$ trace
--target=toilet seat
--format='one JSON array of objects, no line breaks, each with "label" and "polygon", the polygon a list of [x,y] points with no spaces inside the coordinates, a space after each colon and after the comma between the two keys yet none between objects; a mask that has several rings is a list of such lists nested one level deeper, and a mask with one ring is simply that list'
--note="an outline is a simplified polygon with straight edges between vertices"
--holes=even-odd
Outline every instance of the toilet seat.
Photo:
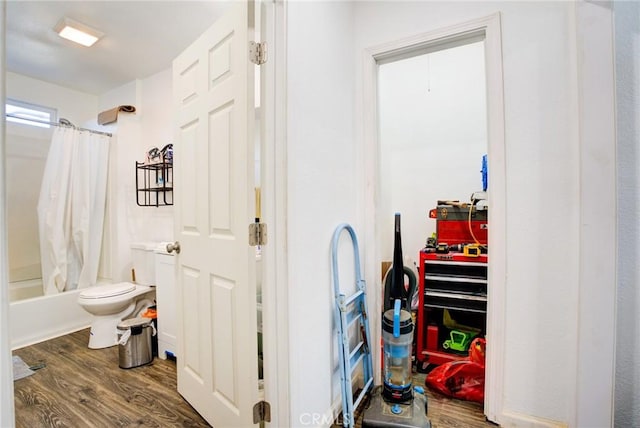
[{"label": "toilet seat", "polygon": [[120,283],[103,285],[90,287],[81,292],[79,297],[83,299],[101,299],[105,298],[118,296],[129,293],[136,289],[136,285],[128,282],[122,282]]}]

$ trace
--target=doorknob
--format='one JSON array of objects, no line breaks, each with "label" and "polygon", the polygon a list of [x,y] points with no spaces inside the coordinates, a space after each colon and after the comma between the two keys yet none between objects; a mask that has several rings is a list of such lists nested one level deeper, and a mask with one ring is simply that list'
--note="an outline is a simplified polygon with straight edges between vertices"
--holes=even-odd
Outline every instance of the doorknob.
[{"label": "doorknob", "polygon": [[179,241],[175,241],[174,243],[169,243],[166,245],[166,249],[168,253],[172,253],[174,251],[179,254],[180,252],[180,245]]}]

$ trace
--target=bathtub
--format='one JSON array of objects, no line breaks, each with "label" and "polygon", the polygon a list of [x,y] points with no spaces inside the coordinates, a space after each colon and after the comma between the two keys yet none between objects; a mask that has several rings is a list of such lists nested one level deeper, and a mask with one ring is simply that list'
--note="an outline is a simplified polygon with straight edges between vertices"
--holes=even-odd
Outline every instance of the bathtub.
[{"label": "bathtub", "polygon": [[41,277],[40,278],[32,279],[19,281],[9,282],[9,301],[12,302],[30,298],[43,296],[43,286]]},{"label": "bathtub", "polygon": [[36,288],[40,289],[40,296],[21,300],[11,301],[9,307],[11,342],[11,348],[16,349],[70,333],[91,326],[91,315],[82,308],[77,302],[79,293],[83,290],[73,290],[54,295],[42,296],[42,287],[41,280],[36,280],[16,286],[17,282],[9,284],[10,293],[21,288],[24,293],[27,288],[31,292],[36,292]]}]

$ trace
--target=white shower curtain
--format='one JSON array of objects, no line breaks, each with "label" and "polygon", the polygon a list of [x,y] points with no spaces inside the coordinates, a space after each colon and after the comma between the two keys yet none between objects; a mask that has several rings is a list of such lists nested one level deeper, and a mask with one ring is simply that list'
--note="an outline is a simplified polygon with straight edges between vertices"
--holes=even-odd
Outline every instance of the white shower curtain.
[{"label": "white shower curtain", "polygon": [[44,173],[38,205],[38,215],[43,285],[45,295],[89,286],[96,283],[102,241],[106,195],[109,145],[110,137],[66,127],[58,127],[54,131]]}]

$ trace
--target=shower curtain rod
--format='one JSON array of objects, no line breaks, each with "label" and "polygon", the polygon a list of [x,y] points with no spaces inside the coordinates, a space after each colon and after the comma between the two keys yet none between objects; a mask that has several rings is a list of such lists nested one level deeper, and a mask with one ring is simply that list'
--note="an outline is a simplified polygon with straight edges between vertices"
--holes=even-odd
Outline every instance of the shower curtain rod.
[{"label": "shower curtain rod", "polygon": [[103,135],[110,137],[112,137],[111,133],[93,130],[85,128],[76,127],[75,125],[62,123],[45,121],[38,120],[30,118],[26,118],[15,115],[8,113],[4,114],[7,118],[11,118],[33,122],[43,124],[54,126],[74,128],[81,131],[85,131],[96,134]]}]

